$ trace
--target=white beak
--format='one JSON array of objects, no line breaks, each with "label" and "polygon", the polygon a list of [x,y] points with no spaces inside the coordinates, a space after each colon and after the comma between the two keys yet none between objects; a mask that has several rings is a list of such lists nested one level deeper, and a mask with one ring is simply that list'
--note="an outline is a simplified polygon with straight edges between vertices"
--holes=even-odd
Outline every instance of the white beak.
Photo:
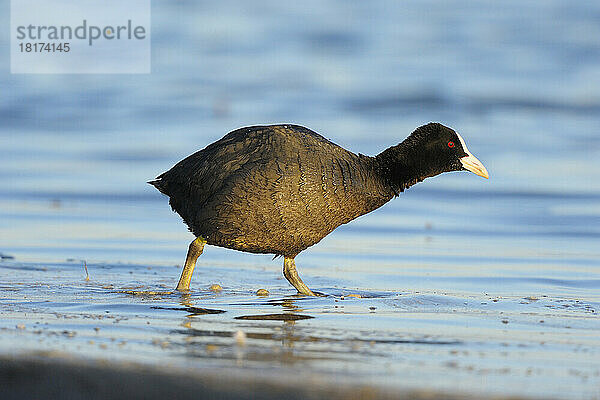
[{"label": "white beak", "polygon": [[487,179],[489,178],[489,174],[484,166],[477,158],[467,151],[467,156],[460,158],[460,161],[464,168],[473,173],[479,176],[483,177]]}]

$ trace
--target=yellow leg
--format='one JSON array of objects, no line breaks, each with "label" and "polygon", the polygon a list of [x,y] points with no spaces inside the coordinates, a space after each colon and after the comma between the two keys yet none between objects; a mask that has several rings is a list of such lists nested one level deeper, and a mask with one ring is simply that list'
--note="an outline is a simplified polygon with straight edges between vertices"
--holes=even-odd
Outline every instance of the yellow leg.
[{"label": "yellow leg", "polygon": [[181,291],[189,291],[190,282],[193,273],[197,258],[202,254],[205,243],[206,245],[206,241],[203,237],[199,237],[190,243],[187,255],[185,264],[183,268],[181,276],[177,286],[176,290]]},{"label": "yellow leg", "polygon": [[300,278],[297,272],[295,262],[293,258],[284,257],[284,262],[283,273],[288,282],[297,289],[298,293],[305,295],[312,296],[316,296]]}]

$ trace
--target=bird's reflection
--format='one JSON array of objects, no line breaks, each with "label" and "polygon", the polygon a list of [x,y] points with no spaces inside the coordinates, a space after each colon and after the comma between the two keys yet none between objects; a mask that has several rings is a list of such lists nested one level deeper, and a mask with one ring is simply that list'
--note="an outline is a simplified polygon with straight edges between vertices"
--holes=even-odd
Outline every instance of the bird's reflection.
[{"label": "bird's reflection", "polygon": [[[300,342],[313,342],[315,338],[308,338],[301,332],[302,324],[297,321],[315,317],[304,314],[305,310],[301,305],[301,297],[289,297],[269,300],[260,304],[279,308],[282,312],[245,315],[241,315],[225,321],[220,317],[217,321],[206,318],[196,318],[199,314],[192,312],[185,317],[180,326],[182,328],[173,332],[185,335],[183,343],[187,356],[195,358],[211,358],[232,359],[239,363],[245,360],[250,361],[262,361],[277,360],[284,363],[294,363],[306,358],[297,354],[296,347]],[[183,308],[190,310],[207,310],[194,305],[190,294],[182,294],[179,302]]]}]

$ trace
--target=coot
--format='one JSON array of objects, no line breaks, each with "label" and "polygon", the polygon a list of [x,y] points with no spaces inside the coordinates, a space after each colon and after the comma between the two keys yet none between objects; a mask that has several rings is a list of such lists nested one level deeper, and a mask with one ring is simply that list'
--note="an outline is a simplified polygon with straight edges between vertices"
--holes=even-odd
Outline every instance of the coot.
[{"label": "coot", "polygon": [[182,218],[196,238],[189,246],[187,257],[177,289],[181,291],[188,290],[196,260],[207,244],[253,253],[269,253],[284,257],[283,275],[302,295],[315,295],[298,276],[294,259],[303,250],[315,244],[339,226],[380,207],[412,185],[444,172],[466,170],[488,179],[488,173],[482,163],[470,153],[462,137],[452,129],[438,123],[430,123],[418,128],[402,142],[372,157],[348,151],[309,129],[298,125],[278,125],[245,127],[233,131],[214,143],[184,159],[149,183],[170,198],[170,205]]}]

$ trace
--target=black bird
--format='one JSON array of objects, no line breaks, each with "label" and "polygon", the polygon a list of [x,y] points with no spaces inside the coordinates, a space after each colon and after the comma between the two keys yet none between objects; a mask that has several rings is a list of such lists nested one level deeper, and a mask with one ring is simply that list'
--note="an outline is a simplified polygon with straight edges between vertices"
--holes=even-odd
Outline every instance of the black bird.
[{"label": "black bird", "polygon": [[439,123],[430,123],[417,129],[405,140],[373,157],[352,153],[307,128],[296,125],[251,126],[234,130],[219,140],[184,159],[149,183],[170,198],[170,205],[182,218],[196,238],[190,245],[177,290],[188,291],[195,263],[206,244],[254,253],[269,253],[284,257],[283,275],[302,295],[315,295],[298,276],[294,259],[303,250],[315,244],[339,226],[380,207],[412,185],[444,172],[467,170],[488,179],[488,172],[479,160],[469,152],[463,139],[457,132]]}]

